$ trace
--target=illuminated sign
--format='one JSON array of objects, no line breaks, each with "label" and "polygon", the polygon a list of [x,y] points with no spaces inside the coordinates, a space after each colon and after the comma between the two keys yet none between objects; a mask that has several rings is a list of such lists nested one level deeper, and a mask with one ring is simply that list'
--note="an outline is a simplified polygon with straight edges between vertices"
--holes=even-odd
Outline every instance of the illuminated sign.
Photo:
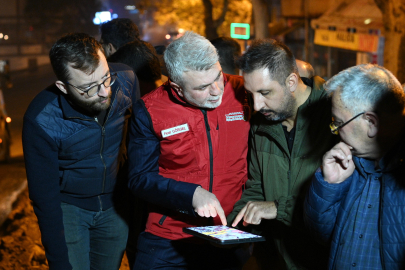
[{"label": "illuminated sign", "polygon": [[340,31],[331,31],[320,29],[316,29],[315,34],[314,43],[318,45],[334,47],[340,48],[357,51],[370,52],[376,52],[378,48],[379,39],[379,35],[360,34],[348,32]]},{"label": "illuminated sign", "polygon": [[231,23],[230,30],[230,34],[231,38],[239,39],[243,39],[248,40],[250,37],[250,25],[246,23]]}]

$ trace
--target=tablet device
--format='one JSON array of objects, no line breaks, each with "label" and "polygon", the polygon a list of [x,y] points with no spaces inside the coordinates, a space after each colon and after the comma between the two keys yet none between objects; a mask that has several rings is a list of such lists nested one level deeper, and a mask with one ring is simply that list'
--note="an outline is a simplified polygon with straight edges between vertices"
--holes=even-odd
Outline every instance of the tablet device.
[{"label": "tablet device", "polygon": [[224,245],[229,244],[234,244],[250,242],[254,242],[265,241],[265,238],[261,236],[242,231],[234,228],[221,225],[215,226],[193,227],[183,228],[183,232],[214,242],[218,244]]}]

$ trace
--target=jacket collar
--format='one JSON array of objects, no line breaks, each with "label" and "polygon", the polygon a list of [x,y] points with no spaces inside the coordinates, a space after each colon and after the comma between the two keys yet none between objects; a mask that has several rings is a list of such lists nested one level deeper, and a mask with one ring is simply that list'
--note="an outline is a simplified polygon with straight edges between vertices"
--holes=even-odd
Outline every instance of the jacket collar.
[{"label": "jacket collar", "polygon": [[402,165],[405,160],[405,136],[402,136],[403,139],[399,141],[396,145],[381,158],[379,162],[379,170],[375,170],[375,160],[368,160],[363,158],[355,157],[353,159],[357,168],[361,168],[359,171],[364,177],[367,172],[368,174],[381,171],[382,172],[389,172],[393,170]]}]

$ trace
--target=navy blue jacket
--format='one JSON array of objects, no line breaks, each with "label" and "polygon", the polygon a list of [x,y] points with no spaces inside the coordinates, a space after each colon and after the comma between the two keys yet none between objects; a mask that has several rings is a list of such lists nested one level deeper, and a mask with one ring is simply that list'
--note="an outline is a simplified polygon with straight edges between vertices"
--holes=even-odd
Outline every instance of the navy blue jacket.
[{"label": "navy blue jacket", "polygon": [[68,255],[64,233],[62,210],[60,204],[64,202],[75,205],[81,208],[94,211],[105,210],[113,206],[113,196],[118,180],[126,181],[126,177],[119,177],[119,172],[125,160],[126,151],[125,147],[127,124],[131,115],[132,103],[136,101],[140,95],[137,79],[132,70],[127,66],[120,64],[109,64],[110,72],[117,72],[118,76],[117,80],[112,87],[112,102],[104,125],[99,124],[95,119],[81,113],[73,108],[64,95],[55,85],[51,85],[35,97],[28,108],[24,116],[23,133],[23,147],[30,197],[33,202],[34,210],[37,216],[50,269],[72,269],[68,259]]},{"label": "navy blue jacket", "polygon": [[[343,228],[348,218],[352,205],[361,193],[365,184],[368,180],[367,175],[362,168],[360,164],[360,158],[354,157],[354,161],[356,168],[353,174],[343,182],[339,184],[330,184],[323,180],[322,172],[319,170],[315,175],[305,202],[305,216],[304,218],[312,233],[326,243],[331,243],[331,251],[329,261],[329,269],[335,269],[335,262]],[[383,158],[380,162],[380,167],[382,171],[380,198],[379,228],[380,250],[383,268],[388,270],[405,269],[405,156],[404,145],[397,147]]]}]

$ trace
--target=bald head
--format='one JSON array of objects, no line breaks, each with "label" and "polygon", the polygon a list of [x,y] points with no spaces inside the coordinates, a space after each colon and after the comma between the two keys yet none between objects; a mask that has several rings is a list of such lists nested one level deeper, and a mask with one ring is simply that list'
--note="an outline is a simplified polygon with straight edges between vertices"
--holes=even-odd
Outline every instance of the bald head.
[{"label": "bald head", "polygon": [[299,74],[301,77],[312,78],[315,74],[314,75],[314,70],[312,66],[308,63],[304,61],[296,59],[296,64],[298,68]]}]

